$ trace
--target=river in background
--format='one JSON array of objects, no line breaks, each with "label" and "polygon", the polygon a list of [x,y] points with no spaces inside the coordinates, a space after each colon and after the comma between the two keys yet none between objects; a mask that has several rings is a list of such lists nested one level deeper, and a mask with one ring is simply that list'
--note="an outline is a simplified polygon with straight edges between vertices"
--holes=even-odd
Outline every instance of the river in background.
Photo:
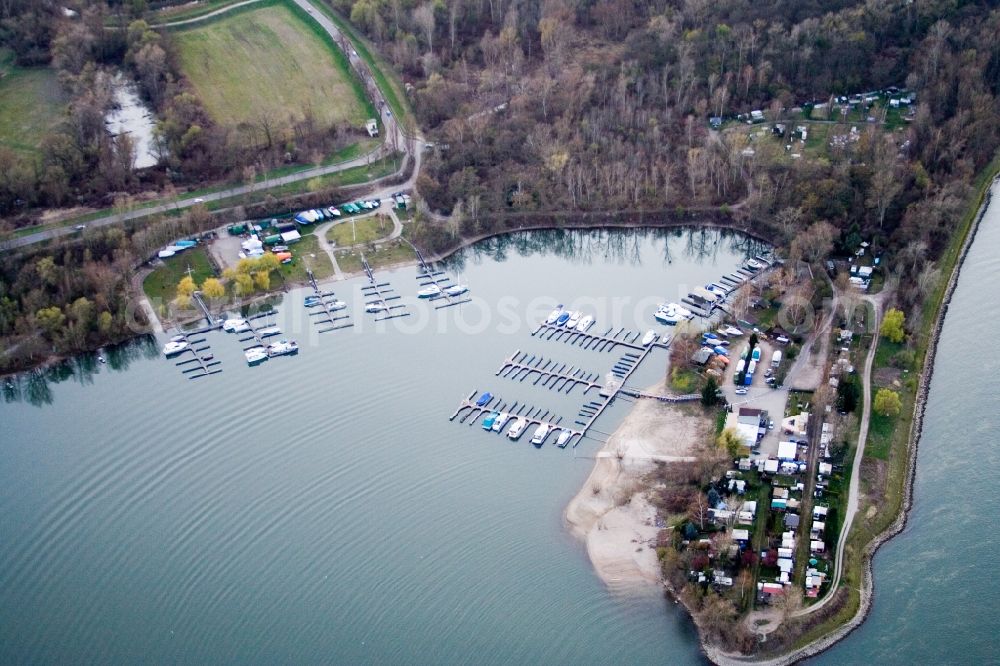
[{"label": "river in background", "polygon": [[[471,287],[474,303],[438,311],[415,299],[415,268],[379,273],[402,295],[414,315],[376,325],[362,312],[361,280],[335,284],[339,296],[350,302],[355,328],[318,335],[301,306],[306,290],[291,291],[279,305],[278,323],[304,347],[300,354],[248,368],[237,337],[219,332],[206,337],[224,372],[190,382],[151,339],[106,352],[106,365],[87,357],[24,377],[3,392],[0,478],[0,651],[4,662],[291,663],[701,663],[693,628],[683,611],[656,593],[625,597],[609,591],[593,573],[582,544],[567,533],[561,514],[590,472],[599,442],[585,439],[576,450],[516,442],[447,420],[462,398],[477,389],[553,410],[572,422],[580,406],[595,396],[561,394],[494,376],[504,359],[517,348],[605,374],[619,358],[529,336],[557,301],[596,313],[601,331],[612,325],[666,331],[651,319],[655,304],[732,271],[743,257],[762,248],[745,237],[712,230],[663,232],[532,232],[492,239],[462,251],[447,266]],[[642,387],[662,378],[667,352],[651,354],[632,382]],[[610,433],[628,410],[628,402],[618,402],[597,425]]]},{"label": "river in background", "polygon": [[990,295],[1000,292],[1000,259],[995,250],[1000,244],[1000,185],[993,184],[993,198],[966,259],[944,323],[928,397],[917,461],[913,505],[906,530],[882,547],[874,558],[875,595],[871,614],[861,627],[830,651],[815,659],[814,663],[1000,664],[996,647],[1000,626],[996,600],[1000,598],[1000,580],[992,571],[993,557],[1000,543],[994,526],[1000,511],[1000,498],[994,485],[1000,463],[1000,385],[995,381],[1000,370],[1000,358],[995,354],[978,352],[982,340],[991,340],[1000,326],[1000,316]]}]

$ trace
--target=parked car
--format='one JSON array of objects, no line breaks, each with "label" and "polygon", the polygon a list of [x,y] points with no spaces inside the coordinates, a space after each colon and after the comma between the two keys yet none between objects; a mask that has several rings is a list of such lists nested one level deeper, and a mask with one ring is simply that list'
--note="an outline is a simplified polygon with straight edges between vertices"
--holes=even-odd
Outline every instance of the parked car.
[{"label": "parked car", "polygon": [[735,389],[735,394],[738,395],[745,395],[749,392],[748,391],[745,387],[740,387]]},{"label": "parked car", "polygon": [[789,342],[789,338],[783,335],[780,335],[775,338],[776,342],[783,344],[787,344]]}]

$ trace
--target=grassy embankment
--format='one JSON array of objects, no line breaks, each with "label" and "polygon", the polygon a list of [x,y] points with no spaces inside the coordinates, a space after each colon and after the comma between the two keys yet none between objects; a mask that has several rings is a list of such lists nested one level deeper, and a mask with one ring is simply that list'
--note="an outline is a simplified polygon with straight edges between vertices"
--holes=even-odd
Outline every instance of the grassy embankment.
[{"label": "grassy embankment", "polygon": [[0,50],[0,146],[13,150],[19,157],[32,158],[38,155],[43,136],[59,122],[63,115],[65,105],[68,100],[58,82],[55,71],[47,67],[22,68],[13,64],[13,54],[5,50]]},{"label": "grassy embankment", "polygon": [[[302,236],[301,240],[289,247],[294,257],[291,263],[279,265],[278,272],[285,283],[305,283],[308,278],[306,270],[311,269],[316,279],[321,280],[328,278],[333,275],[333,266],[328,254],[319,246],[319,242],[315,234],[310,233]],[[275,286],[273,280],[271,286]]]},{"label": "grassy embankment", "polygon": [[327,239],[332,242],[338,247],[346,247],[358,244],[369,243],[385,237],[392,233],[393,225],[391,220],[381,215],[376,215],[363,218],[346,220],[331,227],[327,233]]},{"label": "grassy embankment", "polygon": [[417,126],[402,83],[393,70],[351,24],[323,0],[319,0],[313,5],[331,20],[350,40],[358,55],[368,66],[395,117],[405,129],[412,132]]},{"label": "grassy embankment", "polygon": [[244,6],[205,21],[176,29],[173,35],[183,73],[213,120],[222,126],[259,125],[271,124],[283,129],[311,114],[319,127],[329,127],[339,123],[361,126],[375,112],[361,84],[350,68],[346,57],[317,23],[294,7],[277,0],[268,0],[262,3]]},{"label": "grassy embankment", "polygon": [[[939,262],[942,278],[925,302],[921,314],[919,330],[911,331],[913,358],[907,378],[901,381],[900,394],[902,405],[900,415],[886,422],[873,414],[864,458],[884,462],[884,471],[880,483],[883,489],[876,498],[871,497],[869,484],[862,478],[863,497],[845,549],[841,587],[847,592],[847,599],[834,614],[799,637],[795,645],[801,647],[829,633],[850,620],[859,608],[863,570],[863,552],[868,543],[890,527],[902,509],[911,453],[909,445],[920,375],[929,370],[924,365],[945,296],[949,278],[956,268],[966,239],[978,214],[993,180],[1000,171],[1000,155],[977,177],[974,185],[975,195]],[[874,369],[889,366],[889,360],[899,350],[883,339],[879,339]]]},{"label": "grassy embankment", "polygon": [[199,285],[207,278],[216,275],[215,269],[208,256],[207,250],[202,246],[197,246],[163,260],[162,265],[153,270],[143,281],[143,289],[154,308],[173,300],[176,296],[176,287],[180,280],[187,275],[190,267],[192,279]]},{"label": "grassy embankment", "polygon": [[[373,250],[363,250],[364,255],[370,266],[374,269],[415,261],[416,256],[411,246],[399,238],[379,245]],[[361,258],[362,250],[355,251],[338,251],[336,256],[340,268],[345,272],[354,273],[362,270]]]}]

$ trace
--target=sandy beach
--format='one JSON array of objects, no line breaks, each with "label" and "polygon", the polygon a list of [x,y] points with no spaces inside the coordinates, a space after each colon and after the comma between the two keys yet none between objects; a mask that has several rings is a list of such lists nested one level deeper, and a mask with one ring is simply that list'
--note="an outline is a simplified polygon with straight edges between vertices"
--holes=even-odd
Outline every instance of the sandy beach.
[{"label": "sandy beach", "polygon": [[[658,461],[670,462],[693,459],[694,450],[707,436],[705,419],[687,416],[689,407],[641,399],[598,453],[593,471],[566,509],[565,518],[572,532],[585,542],[588,554],[597,573],[609,587],[621,591],[654,585],[661,579],[655,549],[657,531],[654,508],[647,499],[643,479]],[[650,392],[662,391],[662,384],[646,389]]]}]

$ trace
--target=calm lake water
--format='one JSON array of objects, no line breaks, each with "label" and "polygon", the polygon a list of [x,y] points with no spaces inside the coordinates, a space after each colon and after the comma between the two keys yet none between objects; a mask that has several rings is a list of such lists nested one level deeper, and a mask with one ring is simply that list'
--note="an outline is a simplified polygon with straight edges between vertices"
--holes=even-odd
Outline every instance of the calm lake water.
[{"label": "calm lake water", "polygon": [[1000,498],[993,483],[1000,463],[1000,385],[996,382],[1000,361],[996,354],[974,352],[983,340],[993,339],[1000,321],[992,294],[1000,293],[1000,258],[994,249],[1000,245],[1000,186],[993,185],[993,199],[966,260],[943,327],[919,446],[914,493],[914,503],[906,530],[879,550],[874,561],[875,594],[872,612],[866,622],[846,640],[813,662],[827,664],[861,663],[930,664],[1000,664],[997,646],[1000,623],[996,605],[1000,595],[1000,581],[991,569],[1000,541],[995,530]]},{"label": "calm lake water", "polygon": [[[658,596],[620,598],[595,578],[582,545],[566,533],[561,514],[590,471],[598,442],[585,439],[575,451],[514,442],[447,420],[461,399],[477,389],[557,411],[571,422],[586,399],[578,390],[567,396],[493,375],[516,348],[605,374],[618,358],[532,337],[528,334],[558,301],[597,313],[598,327],[659,328],[651,317],[654,304],[733,271],[742,256],[760,250],[742,236],[676,230],[668,233],[621,232],[529,233],[481,243],[448,262],[477,300],[472,304],[436,311],[416,298],[415,269],[385,273],[414,315],[376,326],[360,309],[360,280],[336,286],[352,308],[355,328],[319,335],[301,307],[306,291],[291,292],[279,305],[278,323],[304,347],[299,355],[248,369],[236,336],[213,332],[207,338],[224,372],[192,382],[149,341],[109,353],[106,366],[87,358],[23,379],[3,393],[0,479],[0,660],[7,663],[700,663],[694,632],[684,614]],[[662,377],[665,357],[652,354],[633,382],[641,386]],[[601,418],[600,430],[613,431],[629,405],[621,402]],[[947,548],[937,572],[973,566]],[[967,524],[986,497],[969,497],[963,482]]]}]

